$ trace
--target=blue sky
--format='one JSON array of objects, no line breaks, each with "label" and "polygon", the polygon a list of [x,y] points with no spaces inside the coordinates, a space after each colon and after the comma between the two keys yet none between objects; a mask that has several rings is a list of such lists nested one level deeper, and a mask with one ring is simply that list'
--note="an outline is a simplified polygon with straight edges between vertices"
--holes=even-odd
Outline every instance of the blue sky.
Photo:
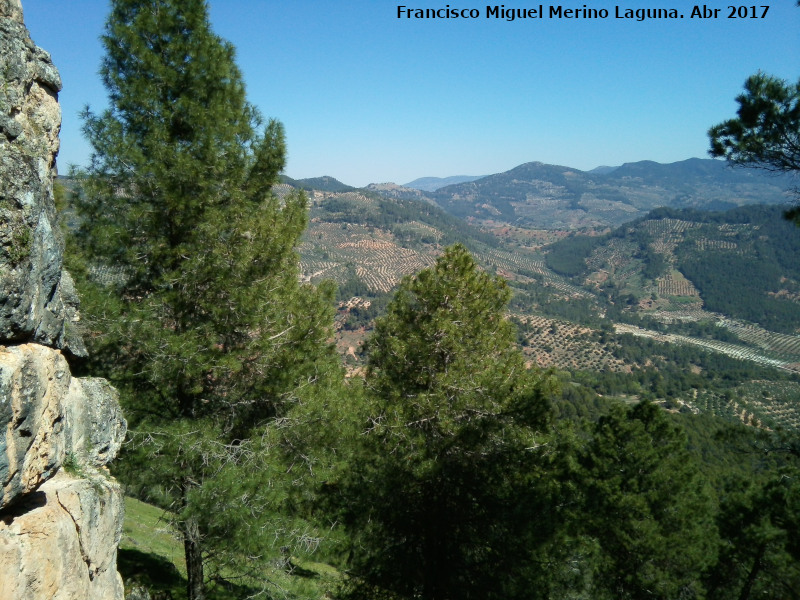
[{"label": "blue sky", "polygon": [[[234,44],[251,100],[266,117],[276,117],[286,125],[289,153],[286,175],[297,178],[331,175],[350,185],[392,181],[402,184],[422,176],[479,175],[505,171],[525,162],[540,161],[583,169],[647,159],[667,163],[707,154],[707,128],[736,114],[735,98],[748,75],[760,70],[795,82],[800,76],[800,11],[794,0],[760,0],[770,6],[765,19],[728,19],[729,2],[708,1],[704,6],[720,9],[718,19],[689,19],[694,3],[683,0],[583,0],[563,7],[608,9],[608,19],[525,19],[512,22],[486,17],[486,1],[405,0],[409,8],[466,8],[480,11],[478,19],[398,19],[396,0],[209,0],[214,31]],[[86,103],[96,110],[104,108],[107,95],[96,75],[103,51],[99,41],[110,4],[105,0],[22,0],[26,22],[36,43],[51,53],[65,84],[60,96],[63,114],[60,171],[70,164],[85,164],[91,151],[80,131],[79,112]],[[676,8],[684,19],[640,21],[614,18],[615,8]],[[538,8],[539,2],[506,0],[504,8]],[[545,13],[558,3],[543,3]]]}]

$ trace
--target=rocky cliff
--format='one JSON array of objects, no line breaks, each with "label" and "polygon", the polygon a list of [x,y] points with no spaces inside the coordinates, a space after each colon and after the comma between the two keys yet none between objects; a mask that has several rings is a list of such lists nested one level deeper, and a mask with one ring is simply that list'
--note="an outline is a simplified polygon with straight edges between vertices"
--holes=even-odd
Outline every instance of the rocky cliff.
[{"label": "rocky cliff", "polygon": [[82,356],[86,351],[74,325],[78,318],[78,304],[69,275],[62,269],[63,243],[58,230],[52,187],[61,118],[57,97],[61,87],[60,77],[48,54],[33,43],[24,24],[20,0],[0,0],[0,486],[0,600],[76,599],[122,600],[124,587],[116,568],[116,555],[122,528],[123,507],[121,489],[104,467],[118,452],[126,431],[115,390],[102,379],[72,377],[66,356]]}]

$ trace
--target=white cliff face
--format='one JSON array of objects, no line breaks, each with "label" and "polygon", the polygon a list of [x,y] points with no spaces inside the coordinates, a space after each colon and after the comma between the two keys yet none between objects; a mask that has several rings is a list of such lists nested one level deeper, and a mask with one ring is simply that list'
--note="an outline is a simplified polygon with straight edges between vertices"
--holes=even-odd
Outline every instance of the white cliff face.
[{"label": "white cliff face", "polygon": [[24,25],[20,0],[0,0],[0,600],[122,600],[124,589],[115,565],[122,528],[123,500],[121,489],[104,466],[116,456],[127,430],[115,390],[102,379],[72,377],[65,354],[84,355],[84,344],[71,325],[77,318],[77,302],[70,277],[62,268],[63,245],[57,226],[52,187],[61,118],[57,97],[62,82],[48,54],[33,44]]}]

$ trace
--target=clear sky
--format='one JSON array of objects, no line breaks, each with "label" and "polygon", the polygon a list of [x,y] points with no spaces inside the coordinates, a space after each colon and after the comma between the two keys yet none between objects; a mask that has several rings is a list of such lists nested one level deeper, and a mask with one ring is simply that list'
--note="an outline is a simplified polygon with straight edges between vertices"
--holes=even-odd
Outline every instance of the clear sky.
[{"label": "clear sky", "polygon": [[[478,19],[397,19],[399,2],[381,0],[209,0],[214,31],[234,44],[251,100],[266,117],[277,117],[286,125],[289,153],[286,175],[296,178],[330,175],[350,185],[362,186],[372,182],[405,183],[422,176],[481,175],[501,172],[532,160],[584,169],[648,159],[666,163],[707,155],[707,128],[735,115],[735,98],[747,77],[760,70],[794,82],[800,77],[800,10],[794,0],[760,0],[769,10],[764,18],[727,18],[734,0],[712,1],[697,6],[720,10],[717,19],[689,18],[695,4],[682,0],[586,0],[560,6],[609,10],[608,18],[547,18],[552,4],[543,3],[545,18],[506,20],[487,16],[487,3],[470,0],[405,0],[407,8],[477,10]],[[22,0],[26,22],[36,43],[51,53],[65,84],[60,96],[63,116],[60,168],[86,163],[91,150],[82,137],[78,112],[88,103],[95,111],[104,108],[107,94],[96,76],[103,50],[99,41],[108,11],[108,0]],[[616,6],[623,15],[626,9],[677,9],[684,19],[616,19]],[[522,0],[505,0],[505,9],[538,9],[540,4]]]}]

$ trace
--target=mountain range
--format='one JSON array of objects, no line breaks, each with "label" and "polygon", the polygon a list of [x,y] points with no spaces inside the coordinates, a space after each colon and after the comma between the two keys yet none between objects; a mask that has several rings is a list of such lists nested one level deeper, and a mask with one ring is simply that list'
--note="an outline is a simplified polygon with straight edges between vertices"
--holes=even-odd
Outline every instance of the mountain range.
[{"label": "mountain range", "polygon": [[419,178],[411,182],[404,185],[404,187],[412,188],[428,192],[433,192],[445,186],[463,183],[467,183],[481,178],[484,176],[477,176],[457,175],[459,176],[441,177],[427,177]]},{"label": "mountain range", "polygon": [[616,226],[645,215],[650,210],[660,207],[723,210],[749,204],[779,204],[789,202],[791,182],[788,177],[778,177],[750,169],[734,169],[721,161],[695,158],[669,164],[646,161],[625,164],[610,171],[604,169],[587,172],[565,166],[549,165],[538,162],[526,163],[506,172],[463,183],[443,187],[430,194],[434,202],[453,215],[484,223],[501,223],[537,229],[575,229],[589,227]]},{"label": "mountain range", "polygon": [[[532,229],[552,229],[571,230],[587,228],[615,227],[643,216],[657,207],[722,210],[750,204],[783,204],[792,201],[790,190],[795,182],[788,176],[778,176],[753,169],[733,168],[718,160],[693,158],[667,164],[648,161],[633,162],[614,167],[604,166],[587,171],[566,166],[529,162],[502,173],[485,176],[424,177],[401,186],[393,183],[370,184],[366,189],[390,198],[422,201],[439,206],[448,213],[482,226],[517,226]],[[336,192],[350,191],[354,189],[330,177],[285,182],[298,187]]]}]

